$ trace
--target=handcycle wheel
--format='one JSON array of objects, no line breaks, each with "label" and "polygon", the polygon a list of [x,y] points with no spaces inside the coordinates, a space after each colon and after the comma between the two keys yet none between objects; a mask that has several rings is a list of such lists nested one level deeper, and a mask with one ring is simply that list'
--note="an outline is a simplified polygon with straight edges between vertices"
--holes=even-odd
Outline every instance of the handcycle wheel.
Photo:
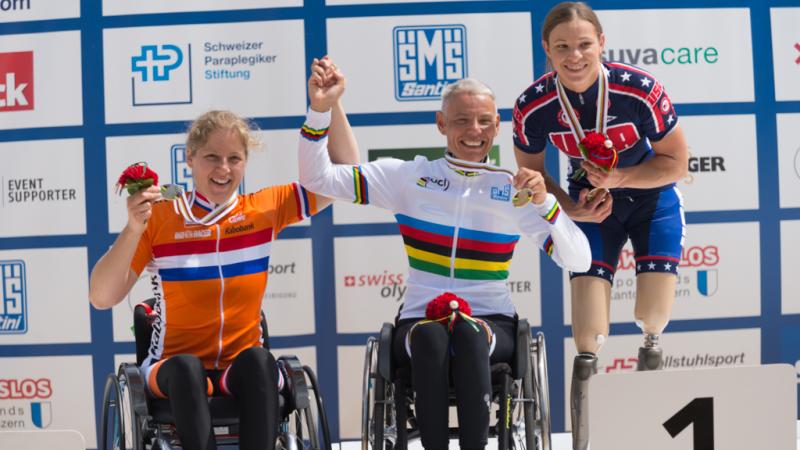
[{"label": "handcycle wheel", "polygon": [[538,331],[532,345],[531,354],[531,359],[533,380],[533,391],[536,409],[535,411],[536,423],[541,443],[541,450],[551,450],[551,422],[549,396],[549,386],[547,366],[547,358],[544,334]]}]

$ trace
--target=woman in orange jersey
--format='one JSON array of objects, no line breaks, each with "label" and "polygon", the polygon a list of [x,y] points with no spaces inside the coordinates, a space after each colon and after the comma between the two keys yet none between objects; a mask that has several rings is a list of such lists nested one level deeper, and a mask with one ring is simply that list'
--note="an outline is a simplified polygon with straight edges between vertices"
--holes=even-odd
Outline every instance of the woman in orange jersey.
[{"label": "woman in orange jersey", "polygon": [[[240,409],[240,449],[272,449],[277,435],[279,378],[274,358],[263,346],[260,319],[262,299],[266,289],[271,243],[282,229],[311,215],[330,204],[330,200],[307,191],[298,183],[269,187],[252,194],[238,195],[238,189],[244,175],[250,149],[258,145],[250,124],[229,111],[209,111],[193,122],[187,136],[187,164],[192,170],[194,190],[174,200],[160,201],[160,189],[154,185],[127,198],[128,222],[113,245],[92,270],[89,297],[95,307],[105,309],[121,302],[145,268],[152,274],[156,304],[151,347],[141,368],[149,390],[154,396],[169,398],[183,449],[216,449],[207,402],[207,395],[229,395],[237,398]],[[358,152],[341,105],[334,109],[334,119],[340,123],[331,134],[332,157],[343,163],[358,163]],[[331,61],[314,59],[311,70],[314,82],[343,90],[343,78]]]}]

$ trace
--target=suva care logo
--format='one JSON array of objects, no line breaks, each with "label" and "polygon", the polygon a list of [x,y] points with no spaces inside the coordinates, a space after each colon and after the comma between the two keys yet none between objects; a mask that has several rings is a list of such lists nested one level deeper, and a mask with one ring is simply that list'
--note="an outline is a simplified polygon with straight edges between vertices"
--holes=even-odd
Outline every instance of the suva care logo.
[{"label": "suva care logo", "polygon": [[[182,186],[185,192],[193,190],[193,181],[191,169],[186,162],[186,148],[185,144],[175,144],[170,148],[171,162],[172,183]],[[244,194],[245,190],[245,180],[243,178],[239,186],[239,194]]]},{"label": "suva care logo", "polygon": [[30,110],[34,109],[34,86],[33,63],[33,51],[22,52],[0,53],[0,112],[5,111],[9,111]]},{"label": "suva care logo", "polygon": [[608,49],[604,51],[603,56],[605,60],[625,63],[637,66],[645,66],[662,64],[667,65],[687,65],[716,64],[719,60],[719,52],[714,46],[707,47],[681,47],[679,48],[667,47],[659,49],[653,48],[634,48]]},{"label": "suva care logo", "polygon": [[396,26],[393,31],[395,86],[395,98],[399,101],[430,100],[440,98],[443,88],[448,84],[467,76],[467,49],[466,28],[462,25],[433,25],[429,26]]},{"label": "suva care logo", "polygon": [[173,44],[164,44],[160,45],[142,45],[138,53],[131,56],[131,64],[132,76],[131,81],[133,106],[184,104],[192,103],[191,45],[187,43],[184,48]]},{"label": "suva care logo", "polygon": [[0,261],[0,306],[0,334],[19,334],[26,333],[28,329],[25,265],[23,261],[17,260]]}]

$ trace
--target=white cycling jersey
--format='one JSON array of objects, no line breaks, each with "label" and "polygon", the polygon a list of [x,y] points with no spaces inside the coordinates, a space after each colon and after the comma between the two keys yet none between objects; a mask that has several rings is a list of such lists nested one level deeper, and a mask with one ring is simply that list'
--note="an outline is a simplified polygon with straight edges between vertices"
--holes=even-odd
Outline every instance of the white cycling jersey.
[{"label": "white cycling jersey", "polygon": [[513,316],[515,311],[506,281],[514,248],[522,234],[527,235],[560,266],[575,273],[589,270],[591,260],[589,244],[583,232],[561,211],[558,203],[551,193],[542,204],[516,207],[512,204],[512,180],[509,174],[489,167],[475,168],[475,164],[447,157],[430,161],[419,155],[411,162],[388,158],[356,166],[332,164],[327,151],[327,133],[331,114],[309,110],[299,144],[300,182],[308,190],[324,196],[378,206],[393,211],[403,238],[409,262],[409,273],[401,319],[424,317],[427,302],[444,292],[452,292],[468,301],[475,316],[498,314]]}]

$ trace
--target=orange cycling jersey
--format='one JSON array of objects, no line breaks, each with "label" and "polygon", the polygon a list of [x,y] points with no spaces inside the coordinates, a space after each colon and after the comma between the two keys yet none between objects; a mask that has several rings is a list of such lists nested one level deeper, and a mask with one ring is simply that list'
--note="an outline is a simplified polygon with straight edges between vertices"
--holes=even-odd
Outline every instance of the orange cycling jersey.
[{"label": "orange cycling jersey", "polygon": [[181,199],[156,203],[146,230],[140,239],[131,267],[138,275],[146,267],[152,274],[152,285],[156,299],[152,341],[144,367],[150,366],[153,362],[179,354],[192,354],[199,357],[207,369],[222,369],[227,367],[238,353],[250,347],[261,345],[260,310],[267,282],[271,243],[283,228],[316,213],[316,197],[297,183],[270,187],[253,194],[235,195],[224,205],[214,206],[196,192],[182,203],[189,206],[189,218],[200,217],[199,221],[185,220],[186,212],[181,213]]}]

